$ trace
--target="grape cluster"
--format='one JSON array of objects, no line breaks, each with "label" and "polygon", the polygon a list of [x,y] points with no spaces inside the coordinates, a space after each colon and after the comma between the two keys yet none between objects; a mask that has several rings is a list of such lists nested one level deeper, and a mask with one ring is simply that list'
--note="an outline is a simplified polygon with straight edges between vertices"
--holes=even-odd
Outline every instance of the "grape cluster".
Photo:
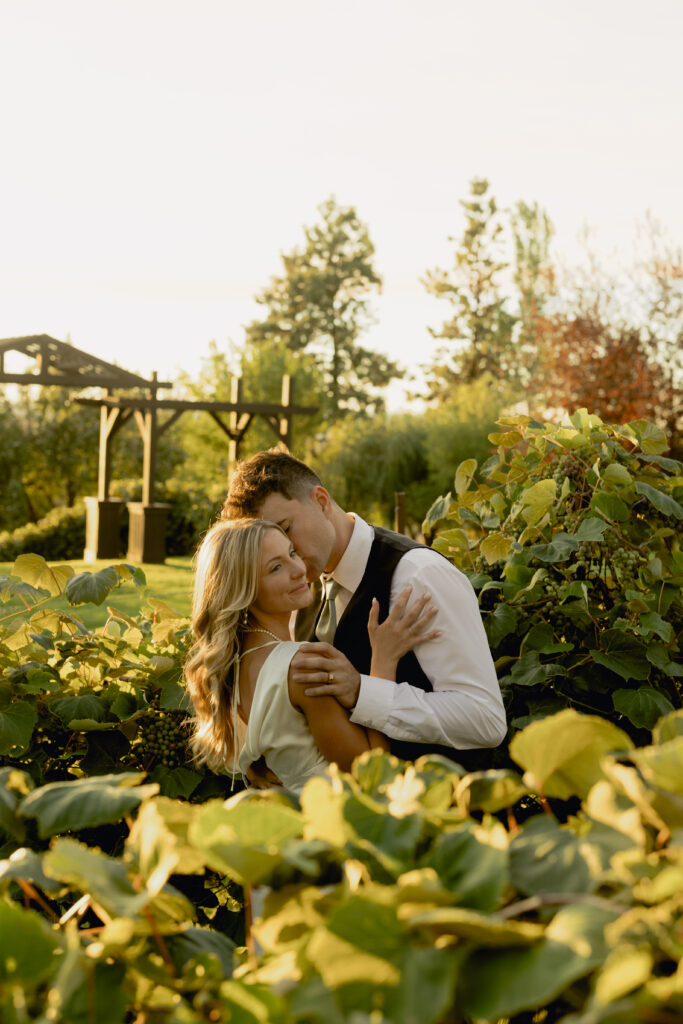
[{"label": "grape cluster", "polygon": [[623,586],[635,582],[639,570],[647,561],[646,556],[638,549],[626,546],[613,530],[609,530],[600,542],[581,541],[578,547],[575,560],[577,578],[587,580],[605,577],[607,572]]},{"label": "grape cluster", "polygon": [[33,741],[36,747],[35,756],[54,760],[62,758],[72,740],[73,734],[70,730],[57,723],[53,718],[49,719],[41,716],[33,734]]},{"label": "grape cluster", "polygon": [[553,478],[559,490],[567,476],[570,481],[575,487],[584,481],[584,470],[582,464],[569,454],[564,454],[557,462],[552,478]]},{"label": "grape cluster", "polygon": [[141,719],[136,752],[139,760],[143,767],[148,768],[154,765],[163,765],[171,768],[189,765],[191,758],[187,744],[188,735],[186,725],[187,717],[184,712],[174,711],[159,711],[154,708],[149,708]]},{"label": "grape cluster", "polygon": [[[556,639],[561,640],[568,640],[576,630],[575,624],[571,617],[566,614],[556,600],[549,600],[544,609],[544,616],[553,630]],[[547,591],[550,597],[558,597],[553,591]]]}]

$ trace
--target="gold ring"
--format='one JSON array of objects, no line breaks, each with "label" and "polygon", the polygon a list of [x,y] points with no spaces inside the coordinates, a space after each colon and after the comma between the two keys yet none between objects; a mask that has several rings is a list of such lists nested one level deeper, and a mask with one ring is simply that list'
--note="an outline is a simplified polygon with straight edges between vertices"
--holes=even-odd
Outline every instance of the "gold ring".
[{"label": "gold ring", "polygon": [[334,682],[334,676],[333,672],[329,671],[328,672],[328,683],[330,683]]}]

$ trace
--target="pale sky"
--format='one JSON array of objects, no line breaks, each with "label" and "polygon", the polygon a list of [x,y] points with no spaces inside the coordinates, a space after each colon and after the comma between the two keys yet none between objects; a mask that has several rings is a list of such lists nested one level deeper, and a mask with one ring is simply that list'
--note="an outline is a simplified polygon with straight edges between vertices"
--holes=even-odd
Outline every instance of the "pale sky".
[{"label": "pale sky", "polygon": [[260,311],[251,298],[280,267],[279,254],[302,242],[302,225],[315,222],[317,205],[332,194],[368,224],[385,290],[375,304],[380,321],[364,342],[389,353],[409,370],[428,359],[435,347],[426,330],[448,316],[447,305],[427,296],[419,280],[427,268],[450,263],[453,247],[446,239],[462,231],[460,206],[472,176],[486,176],[502,207],[522,199],[543,205],[556,226],[556,254],[573,261],[582,225],[590,224],[601,252],[630,255],[636,226],[650,210],[675,244],[683,244],[683,113],[683,0],[414,0],[184,0],[0,0],[0,338],[46,332],[133,371],[172,380],[180,368],[194,374],[211,340],[241,342],[243,325]]}]

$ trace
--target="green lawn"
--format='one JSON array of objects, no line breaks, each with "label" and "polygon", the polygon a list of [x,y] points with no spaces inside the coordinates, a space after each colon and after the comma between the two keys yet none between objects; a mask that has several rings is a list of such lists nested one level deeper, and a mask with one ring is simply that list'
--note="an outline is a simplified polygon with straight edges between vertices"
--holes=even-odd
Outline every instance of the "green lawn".
[{"label": "green lawn", "polygon": [[[67,610],[79,617],[91,629],[104,624],[107,617],[107,604],[132,616],[136,615],[144,605],[146,596],[160,598],[182,615],[190,615],[193,583],[192,558],[188,557],[168,557],[164,565],[144,564],[140,566],[146,576],[147,586],[140,597],[131,583],[111,592],[100,607],[89,604],[72,607],[62,598],[56,597],[49,602],[49,606]],[[114,558],[90,563],[76,560],[57,564],[70,564],[76,574],[85,571],[93,572],[107,565],[117,564]],[[17,609],[17,604],[0,604],[0,621]],[[0,575],[10,575],[13,563],[0,563]],[[11,619],[7,624],[17,620]]]}]

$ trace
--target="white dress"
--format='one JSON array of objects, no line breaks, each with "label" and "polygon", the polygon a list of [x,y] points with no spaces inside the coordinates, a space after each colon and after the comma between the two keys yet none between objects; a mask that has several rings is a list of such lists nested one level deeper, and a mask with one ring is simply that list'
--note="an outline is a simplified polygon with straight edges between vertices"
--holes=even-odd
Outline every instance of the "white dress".
[{"label": "white dress", "polygon": [[[246,773],[250,765],[261,757],[265,757],[268,768],[276,774],[285,788],[299,794],[307,781],[312,777],[324,774],[328,762],[319,751],[304,715],[291,705],[288,688],[288,673],[290,661],[300,646],[297,642],[283,641],[274,645],[264,662],[258,675],[246,730],[245,741],[238,758],[238,767],[246,782]],[[239,692],[234,696],[239,703]]]}]

